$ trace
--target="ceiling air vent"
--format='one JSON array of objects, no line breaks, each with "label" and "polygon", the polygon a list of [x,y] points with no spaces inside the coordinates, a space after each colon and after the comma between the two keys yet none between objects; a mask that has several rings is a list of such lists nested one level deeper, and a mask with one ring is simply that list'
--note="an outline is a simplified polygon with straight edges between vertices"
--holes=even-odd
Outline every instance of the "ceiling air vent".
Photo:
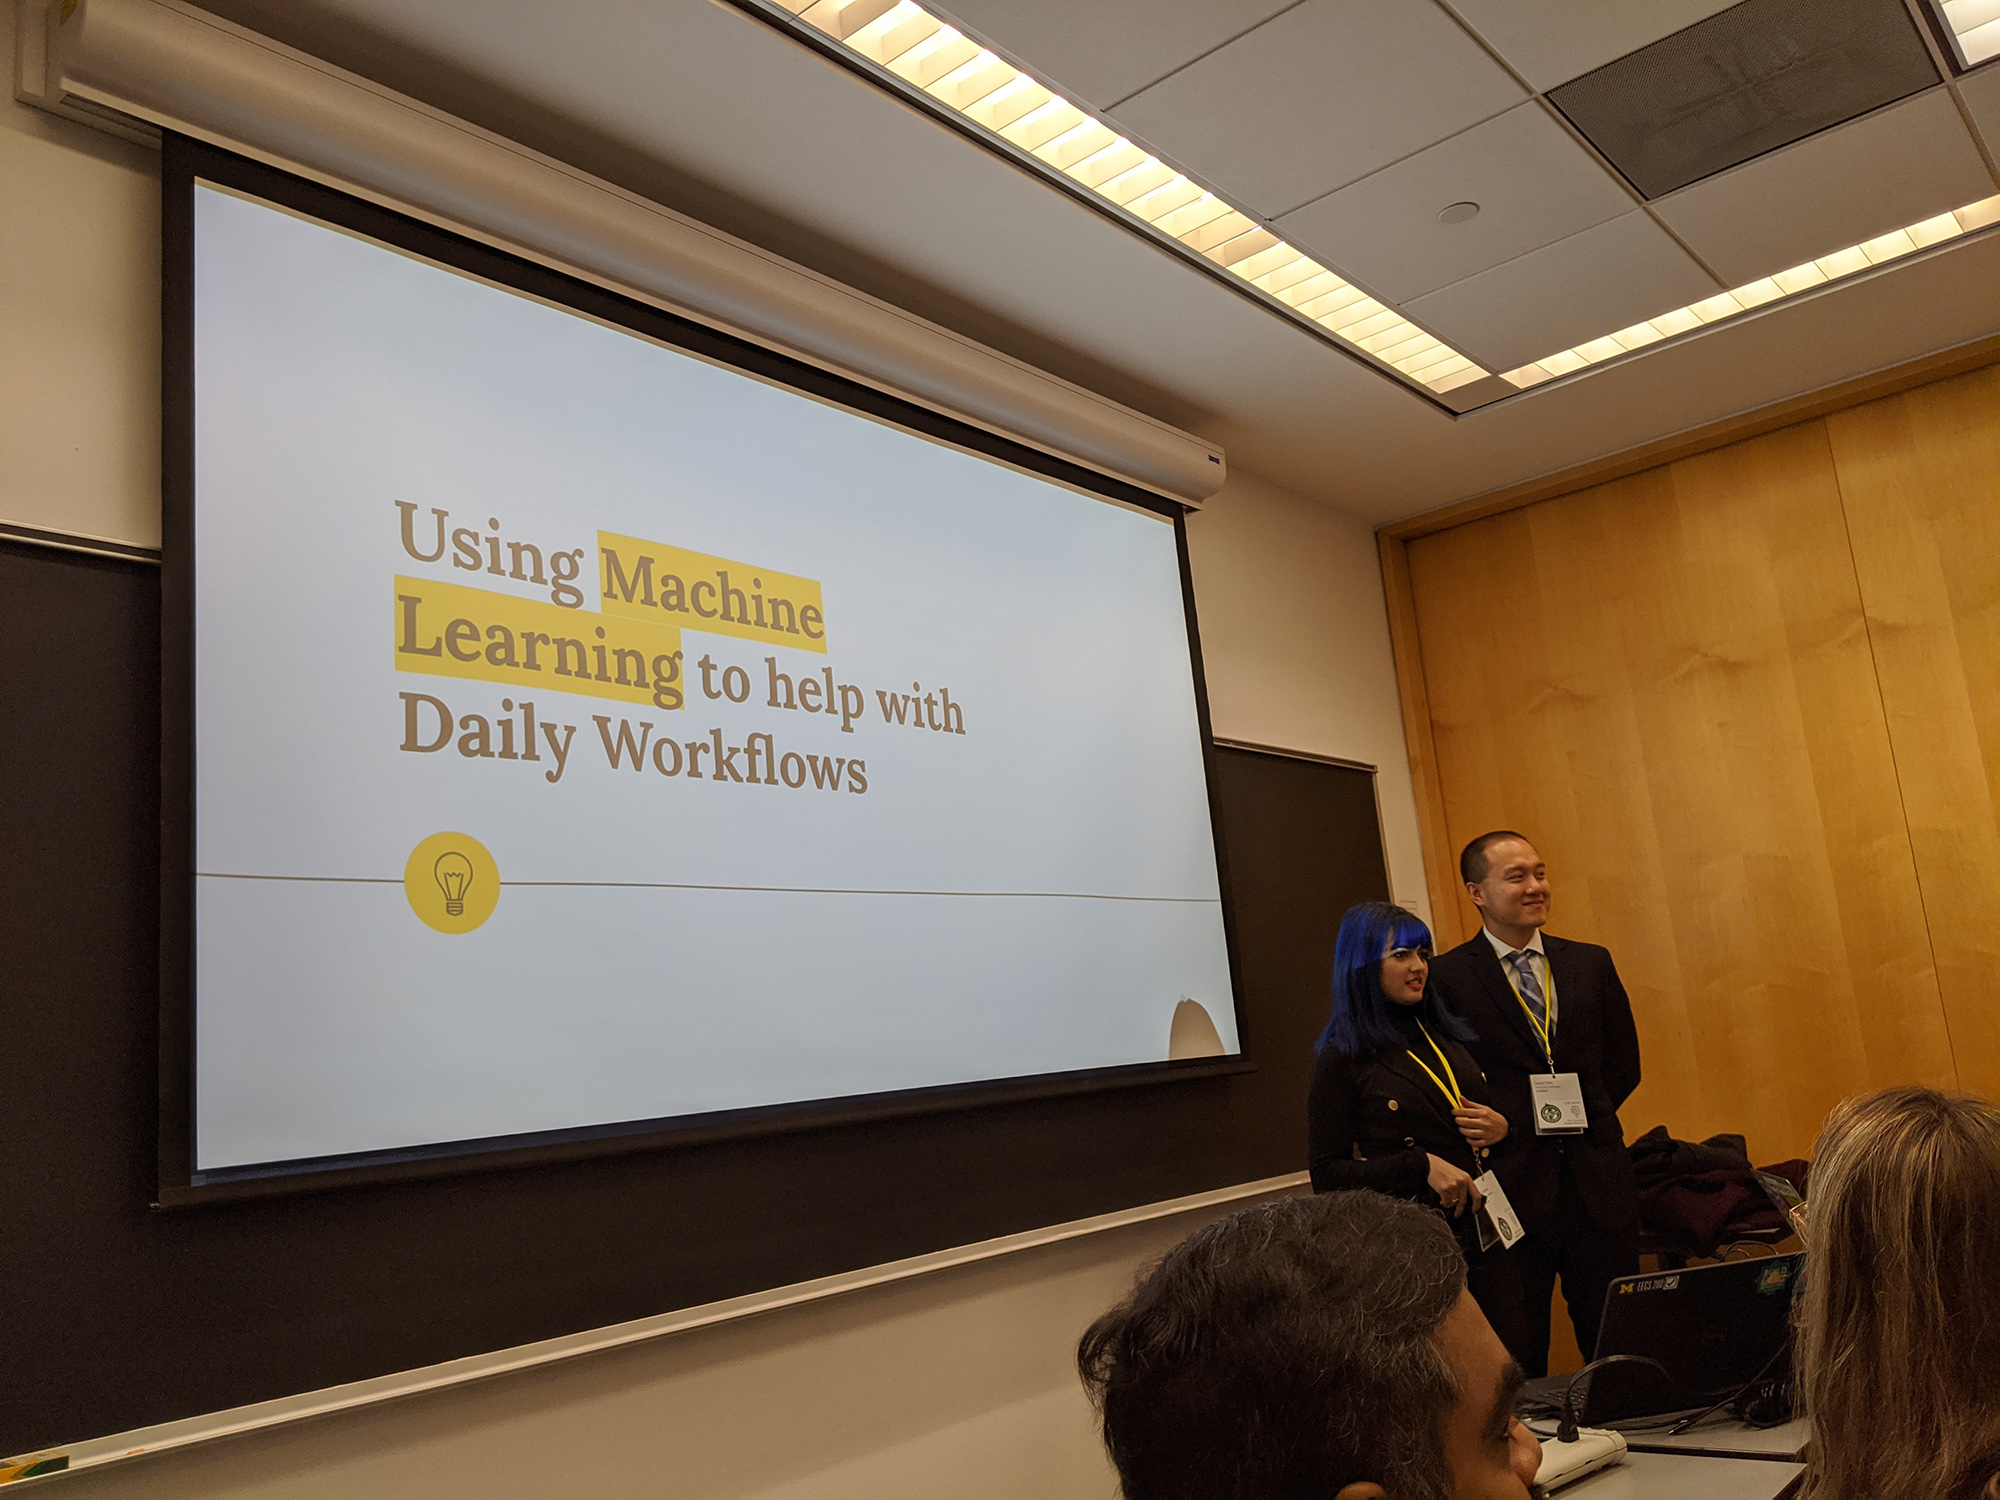
[{"label": "ceiling air vent", "polygon": [[1548,97],[1645,198],[1654,198],[1935,85],[1941,79],[1916,25],[1900,0],[1747,0],[1723,12],[1550,91]]}]

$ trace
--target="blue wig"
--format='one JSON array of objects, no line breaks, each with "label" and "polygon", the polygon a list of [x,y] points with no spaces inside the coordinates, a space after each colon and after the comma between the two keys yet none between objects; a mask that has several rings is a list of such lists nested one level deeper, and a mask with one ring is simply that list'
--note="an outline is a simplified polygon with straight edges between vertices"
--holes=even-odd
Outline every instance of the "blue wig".
[{"label": "blue wig", "polygon": [[[1384,951],[1393,947],[1431,947],[1431,933],[1421,918],[1398,906],[1382,902],[1363,902],[1347,910],[1339,928],[1334,959],[1331,1016],[1315,1048],[1320,1051],[1331,1045],[1339,1055],[1357,1059],[1385,1051],[1401,1051],[1406,1045],[1405,1035],[1395,1021],[1396,1014],[1405,1010],[1383,994],[1379,980]],[[1411,1011],[1433,1029],[1467,1044],[1477,1039],[1472,1031],[1427,989],[1423,998]]]}]

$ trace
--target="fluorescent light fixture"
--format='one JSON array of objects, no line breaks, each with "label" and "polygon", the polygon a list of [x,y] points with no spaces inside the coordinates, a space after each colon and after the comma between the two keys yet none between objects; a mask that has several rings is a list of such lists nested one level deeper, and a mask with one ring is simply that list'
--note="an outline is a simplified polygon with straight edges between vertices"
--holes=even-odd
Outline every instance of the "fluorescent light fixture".
[{"label": "fluorescent light fixture", "polygon": [[[1863,243],[1840,250],[1547,357],[1503,374],[1502,378],[1521,390],[1734,316],[1770,302],[1798,294],[2000,222],[2000,195],[1918,222]],[[2000,0],[1978,0],[1999,15]]]},{"label": "fluorescent light fixture", "polygon": [[2000,55],[2000,0],[1934,0],[1934,6],[1952,40],[1961,67],[1969,69]]},{"label": "fluorescent light fixture", "polygon": [[1268,295],[1296,318],[1367,355],[1410,383],[1440,394],[1488,376],[1486,370],[1287,243],[1247,215],[909,0],[774,0],[783,10],[1128,213],[1155,233],[1203,256]]}]

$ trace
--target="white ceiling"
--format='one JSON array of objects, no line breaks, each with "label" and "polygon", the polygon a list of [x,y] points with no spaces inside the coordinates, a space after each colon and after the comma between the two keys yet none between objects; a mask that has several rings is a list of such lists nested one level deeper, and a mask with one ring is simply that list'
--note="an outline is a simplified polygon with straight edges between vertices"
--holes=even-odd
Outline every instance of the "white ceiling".
[{"label": "white ceiling", "polygon": [[[1676,342],[1574,381],[1549,385],[1458,420],[1178,257],[758,19],[714,0],[567,0],[208,0],[208,8],[589,170],[1226,446],[1233,464],[1375,522],[1427,509],[2000,330],[2000,239],[1984,238]],[[1127,89],[1125,110],[1153,107],[1221,148],[1251,140],[1253,115],[1218,99],[1205,126],[1172,87],[1225,54],[1278,23],[1382,41],[1383,52],[1322,61],[1315,107],[1348,153],[1337,169],[1294,164],[1264,182],[1274,204],[1320,183],[1319,196],[1403,171],[1418,188],[1381,192],[1382,218],[1339,230],[1382,275],[1404,275],[1393,223],[1405,223],[1413,317],[1451,321],[1491,359],[1549,336],[1515,364],[1690,299],[1717,284],[1641,207],[1617,205],[1533,119],[1526,89],[1435,0],[1310,0],[1289,9],[1245,0],[966,0],[1048,42],[1049,59],[1022,58],[1072,88]],[[1570,0],[1459,1],[1466,18],[1505,40],[1513,69],[1540,87],[1580,57],[1630,45],[1630,13],[1686,18],[1712,6]],[[1434,196],[1463,197],[1451,163],[1518,129],[1523,157],[1560,163],[1541,173],[1490,147],[1495,169],[1466,251],[1436,235]],[[1889,150],[1847,187],[1864,207],[1920,167]],[[1415,101],[1349,138],[1341,110],[1388,94]],[[1541,195],[1562,236],[1543,245],[1509,195]],[[1284,62],[1268,40],[1239,55],[1242,79]],[[1758,212],[1784,219],[1781,189]],[[1452,88],[1433,91],[1448,56]]]},{"label": "white ceiling", "polygon": [[[1636,209],[1638,199],[1539,104],[1529,101],[1280,218],[1277,227],[1293,243],[1339,265],[1341,273],[1383,298],[1402,303]],[[1479,203],[1481,211],[1469,221],[1444,223],[1437,217],[1442,207],[1462,202]]]},{"label": "white ceiling", "polygon": [[[1113,121],[1247,211],[1275,218],[1522,102],[1527,92],[1475,40],[1434,4],[1370,0],[1303,0],[1257,28],[1195,60],[1110,111]],[[987,9],[1002,9],[1002,0],[987,0]]]},{"label": "white ceiling", "polygon": [[1298,0],[1104,0],[1080,6],[1073,0],[972,0],[952,7],[953,14],[978,31],[996,21],[1015,47],[1032,56],[1062,59],[1061,71],[1038,75],[1079,103],[1087,102],[1097,111],[1108,111],[1196,57],[1203,56],[1296,4]]},{"label": "white ceiling", "polygon": [[[1143,70],[1175,69],[1124,100],[1079,95],[1129,134],[1336,271],[1492,370],[1508,370],[1726,288],[1740,285],[1990,195],[1999,184],[1947,84],[1646,204],[1539,93],[1731,7],[1705,0],[1302,0],[1241,31],[1248,9],[1198,35],[1183,31],[1181,56],[1155,49]],[[946,12],[1029,72],[1064,76],[1080,54],[1099,66],[1107,12],[1145,29],[1123,5],[1077,0],[1055,12],[1044,0],[940,0]],[[1480,204],[1476,218],[1445,225],[1438,212],[1461,200]]]},{"label": "white ceiling", "polygon": [[1657,199],[1652,208],[1662,222],[1732,287],[1990,195],[1995,182],[1948,90],[1940,86]]},{"label": "white ceiling", "polygon": [[1408,314],[1491,369],[1505,371],[1715,294],[1724,288],[1645,213],[1635,210],[1513,259],[1409,303]]},{"label": "white ceiling", "polygon": [[2000,67],[1986,66],[1961,81],[1957,90],[1976,129],[1993,155],[2000,156]]}]

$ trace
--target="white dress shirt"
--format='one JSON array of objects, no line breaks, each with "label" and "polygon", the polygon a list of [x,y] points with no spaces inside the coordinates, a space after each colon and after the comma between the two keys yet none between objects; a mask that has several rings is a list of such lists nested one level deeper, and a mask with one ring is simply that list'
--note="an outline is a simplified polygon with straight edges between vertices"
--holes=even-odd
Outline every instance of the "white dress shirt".
[{"label": "white dress shirt", "polygon": [[1538,929],[1523,950],[1512,948],[1482,925],[1482,933],[1493,948],[1512,984],[1515,966],[1512,961],[1514,955],[1526,951],[1530,956],[1530,962],[1541,985],[1546,1007],[1546,1024],[1551,1042],[1555,1033],[1557,1020],[1557,999],[1550,972],[1547,956],[1543,947],[1541,934]]}]

